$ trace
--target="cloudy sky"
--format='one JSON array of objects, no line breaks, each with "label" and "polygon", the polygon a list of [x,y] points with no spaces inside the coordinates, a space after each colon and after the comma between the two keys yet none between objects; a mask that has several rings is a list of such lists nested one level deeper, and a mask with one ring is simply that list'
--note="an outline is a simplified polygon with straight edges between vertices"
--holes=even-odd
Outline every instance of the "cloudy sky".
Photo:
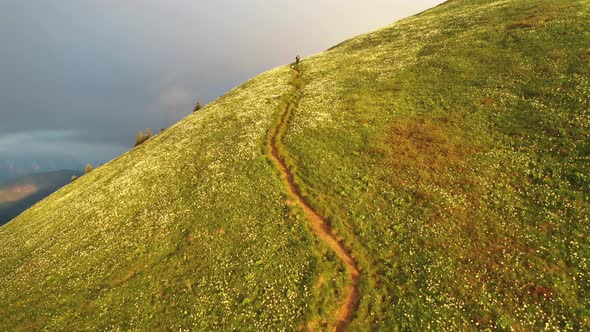
[{"label": "cloudy sky", "polygon": [[37,161],[52,159],[73,164],[81,162],[99,163],[109,160],[130,148],[138,130],[148,127],[157,130],[176,122],[191,112],[194,101],[210,102],[242,82],[266,70],[290,62],[296,54],[308,56],[326,49],[350,37],[377,29],[442,2],[442,0],[274,0],[165,0],[0,0],[0,166],[11,159]]}]

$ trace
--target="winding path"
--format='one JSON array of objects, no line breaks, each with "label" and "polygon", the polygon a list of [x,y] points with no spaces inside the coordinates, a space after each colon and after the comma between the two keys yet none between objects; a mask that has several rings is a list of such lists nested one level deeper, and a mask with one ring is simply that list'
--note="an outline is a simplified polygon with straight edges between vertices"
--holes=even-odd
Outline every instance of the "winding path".
[{"label": "winding path", "polygon": [[335,325],[331,329],[338,332],[346,330],[358,305],[359,295],[359,291],[358,287],[360,279],[360,272],[356,263],[352,257],[349,250],[340,242],[335,237],[331,228],[324,218],[315,210],[309,205],[298,189],[293,179],[293,175],[286,165],[284,158],[281,156],[279,147],[283,148],[282,138],[288,124],[288,120],[296,106],[295,97],[301,88],[298,82],[300,72],[297,64],[294,70],[294,79],[292,84],[296,89],[294,96],[287,104],[283,112],[279,123],[269,137],[268,142],[269,148],[269,157],[281,173],[281,178],[286,185],[290,195],[302,209],[306,218],[310,221],[313,232],[335,252],[345,266],[349,276],[349,282],[342,294],[342,304],[334,316]]}]

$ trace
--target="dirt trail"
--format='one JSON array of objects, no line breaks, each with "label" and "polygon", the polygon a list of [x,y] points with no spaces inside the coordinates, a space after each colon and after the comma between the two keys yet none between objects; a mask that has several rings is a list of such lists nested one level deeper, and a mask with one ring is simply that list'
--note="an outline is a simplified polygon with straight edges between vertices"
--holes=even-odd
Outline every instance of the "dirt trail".
[{"label": "dirt trail", "polygon": [[[335,238],[331,228],[324,218],[308,204],[293,181],[293,175],[286,165],[283,158],[280,154],[278,147],[282,145],[282,137],[288,124],[288,120],[295,105],[289,102],[282,115],[279,123],[272,133],[268,142],[270,149],[270,153],[269,157],[280,171],[283,180],[287,186],[289,193],[296,202],[303,209],[305,217],[311,222],[312,229],[316,235],[332,249],[341,260],[347,269],[349,276],[349,283],[343,293],[342,305],[334,315],[335,324],[331,329],[338,332],[346,330],[357,307],[359,296],[359,292],[358,287],[360,279],[360,272],[356,263],[346,247]],[[295,81],[299,78],[300,73],[298,69],[294,69]],[[299,84],[292,84],[296,89],[300,89]]]}]

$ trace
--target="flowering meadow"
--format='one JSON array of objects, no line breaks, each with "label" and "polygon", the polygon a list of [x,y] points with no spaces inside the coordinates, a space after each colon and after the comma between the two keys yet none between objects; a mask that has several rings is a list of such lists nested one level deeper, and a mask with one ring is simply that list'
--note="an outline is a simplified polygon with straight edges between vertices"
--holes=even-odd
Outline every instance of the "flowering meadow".
[{"label": "flowering meadow", "polygon": [[293,71],[288,65],[258,76],[117,159],[86,174],[0,228],[0,330],[135,331],[263,331],[323,330],[328,326],[347,279],[346,269],[331,250],[314,235],[301,212],[293,206],[279,172],[267,156],[266,139],[284,110],[285,96],[297,95],[297,102],[282,136],[287,162],[302,197],[330,223],[335,235],[350,251],[361,271],[360,300],[349,329],[381,331],[535,330],[560,331],[590,330],[590,12],[589,0],[453,0],[377,31],[348,40],[327,51],[301,61],[297,88],[292,85]]},{"label": "flowering meadow", "polygon": [[[298,330],[312,313],[313,303],[331,300],[333,281],[345,277],[339,261],[313,236],[306,223],[287,205],[286,192],[275,170],[264,154],[264,144],[268,130],[281,102],[281,96],[290,91],[291,69],[281,68],[264,74],[240,87],[121,157],[87,174],[34,207],[0,230],[0,330],[154,330]],[[326,277],[321,299],[314,287],[320,275]]]},{"label": "flowering meadow", "polygon": [[330,220],[335,230],[356,256],[363,273],[362,298],[352,328],[359,330],[450,330],[590,330],[590,40],[590,2],[565,0],[457,1],[449,2],[376,32],[355,38],[301,62],[302,97],[284,139],[297,167],[297,182],[317,209]]}]

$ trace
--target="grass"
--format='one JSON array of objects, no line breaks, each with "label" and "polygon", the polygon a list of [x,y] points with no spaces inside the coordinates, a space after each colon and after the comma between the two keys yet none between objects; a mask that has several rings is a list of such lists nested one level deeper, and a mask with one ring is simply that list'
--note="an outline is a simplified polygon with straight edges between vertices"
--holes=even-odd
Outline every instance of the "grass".
[{"label": "grass", "polygon": [[588,262],[590,250],[585,240],[590,235],[588,198],[590,194],[588,178],[589,80],[590,66],[582,59],[588,44],[589,3],[581,1],[454,1],[371,34],[352,39],[327,52],[303,61],[306,71],[303,94],[285,142],[297,160],[300,185],[306,187],[310,199],[350,244],[368,276],[354,327],[359,330],[504,330],[576,330],[590,328]]},{"label": "grass", "polygon": [[120,158],[94,170],[36,206],[0,230],[0,330],[45,328],[51,330],[232,330],[247,326],[252,330],[292,330],[300,327],[310,314],[316,274],[322,273],[331,279],[336,273],[332,265],[339,263],[315,239],[286,203],[286,194],[272,166],[261,152],[267,130],[277,111],[283,94],[290,92],[290,70],[277,69],[254,79]]},{"label": "grass", "polygon": [[289,101],[293,107],[282,150],[303,197],[330,222],[337,237],[350,249],[362,270],[360,303],[350,330],[590,330],[590,202],[590,34],[590,2],[581,0],[517,0],[511,1],[455,0],[370,34],[359,36],[301,62],[300,92],[295,97],[290,67],[275,69],[252,80],[125,155],[70,184],[0,229],[0,329],[101,330],[302,330],[310,321],[315,329],[325,329],[346,278],[341,262],[311,232],[307,223],[288,203],[286,191],[266,153],[266,138]]}]

